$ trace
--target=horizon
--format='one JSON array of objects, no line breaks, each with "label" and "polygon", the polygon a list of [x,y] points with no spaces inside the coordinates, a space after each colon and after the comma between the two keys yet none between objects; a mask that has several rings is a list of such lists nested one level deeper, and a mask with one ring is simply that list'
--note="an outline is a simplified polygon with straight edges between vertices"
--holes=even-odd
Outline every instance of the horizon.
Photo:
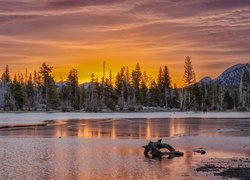
[{"label": "horizon", "polygon": [[[108,77],[109,75],[110,69],[112,73],[112,77],[114,80],[116,76],[120,69],[123,65],[116,71],[115,72],[111,69],[107,68],[106,63],[107,65],[106,61],[102,61],[102,66],[96,69],[100,70],[95,72],[90,73],[89,77],[84,77],[84,81],[83,79],[80,79],[81,75],[81,71],[80,73],[77,68],[68,69],[68,72],[73,69],[75,69],[78,71],[79,81],[79,85],[81,84],[88,83],[90,82],[91,74],[94,73],[95,77],[97,77],[100,81],[103,75],[103,63],[105,63],[105,77]],[[203,79],[208,77],[212,79],[213,80],[230,68],[237,65],[242,64],[249,64],[249,62],[245,62],[247,63],[238,63],[234,64],[231,66],[224,69],[216,75],[214,77],[210,75],[206,75],[200,78],[196,78],[196,82],[198,82]],[[10,67],[8,63],[3,67],[2,71],[0,68],[0,74],[2,74],[3,73],[6,66],[7,65],[9,66],[10,75],[11,75],[11,79],[13,79],[15,75],[22,74],[25,76],[26,70],[26,69],[20,72],[21,71],[16,72],[12,71],[12,67]],[[61,82],[59,81],[65,82],[67,81],[68,75],[67,73],[66,76],[61,78],[61,74],[60,72],[59,77],[56,76],[53,70],[57,68],[53,66],[53,69],[52,74],[56,81],[57,82]],[[148,76],[154,78],[152,79],[157,80],[157,78],[160,66],[157,70],[155,74],[150,74],[146,71],[144,69],[142,65],[140,64],[142,74],[144,71]],[[180,84],[173,82],[171,73],[171,69],[168,69],[170,73],[171,82],[171,86],[174,87],[175,84],[178,88],[183,86],[183,80],[181,80]],[[35,71],[39,72],[39,70],[40,65],[38,68],[30,70],[27,69],[27,75],[32,74],[33,77],[34,70]],[[134,66],[129,67],[129,71],[133,70],[135,68],[136,64]],[[194,72],[197,73],[197,71]]]},{"label": "horizon", "polygon": [[1,0],[0,5],[0,48],[0,57],[1,61],[0,72],[2,72],[5,65],[9,64],[12,75],[19,72],[24,73],[26,68],[31,70],[36,69],[44,62],[54,67],[53,74],[58,82],[61,74],[65,80],[69,70],[74,68],[79,71],[79,82],[83,83],[88,81],[92,72],[97,76],[102,77],[102,62],[106,60],[107,70],[112,69],[115,76],[122,65],[127,66],[132,70],[137,62],[141,65],[143,71],[147,71],[148,75],[156,78],[160,66],[168,65],[172,83],[182,86],[184,60],[187,55],[191,57],[197,80],[207,76],[215,78],[226,69],[237,63],[249,63],[250,51],[249,45],[250,39],[250,2],[246,0],[218,0],[214,0],[166,1],[157,0],[138,1],[132,3],[128,0],[122,1],[98,0],[89,1],[77,0],[47,0],[43,1],[31,0],[14,0],[10,2],[6,0]]}]

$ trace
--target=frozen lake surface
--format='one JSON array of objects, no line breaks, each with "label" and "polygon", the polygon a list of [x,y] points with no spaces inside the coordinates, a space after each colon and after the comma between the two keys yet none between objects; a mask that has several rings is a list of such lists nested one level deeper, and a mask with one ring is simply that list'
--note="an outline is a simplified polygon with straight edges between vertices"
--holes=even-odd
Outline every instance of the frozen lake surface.
[{"label": "frozen lake surface", "polygon": [[[8,114],[2,113],[0,119],[1,123],[0,136],[0,179],[191,179],[219,179],[211,173],[204,173],[196,172],[194,169],[209,161],[232,160],[235,158],[250,158],[250,119],[247,113],[240,114],[234,113],[226,116],[226,113],[222,114],[218,114],[220,118],[216,118],[214,113],[209,114],[197,113],[187,113],[189,118],[184,118],[185,113],[155,113],[146,114],[142,113],[124,113],[120,114],[106,113],[95,114],[89,113],[36,113]],[[177,149],[185,153],[183,157],[170,159],[154,160],[145,158],[143,154],[143,150],[142,146],[147,144],[151,140],[156,140],[162,138],[164,143],[169,143]],[[194,153],[192,150],[203,147],[207,152],[205,155]],[[48,120],[45,125],[41,126],[34,125],[44,123],[43,120]],[[7,125],[14,125],[12,127],[3,127]],[[24,126],[19,127],[20,123]]]},{"label": "frozen lake surface", "polygon": [[210,112],[206,113],[200,112],[148,112],[146,113],[139,112],[135,113],[0,113],[0,126],[6,125],[17,124],[32,124],[40,123],[45,120],[55,120],[78,119],[106,119],[113,118],[111,119],[120,118],[249,118],[250,120],[250,112]]}]

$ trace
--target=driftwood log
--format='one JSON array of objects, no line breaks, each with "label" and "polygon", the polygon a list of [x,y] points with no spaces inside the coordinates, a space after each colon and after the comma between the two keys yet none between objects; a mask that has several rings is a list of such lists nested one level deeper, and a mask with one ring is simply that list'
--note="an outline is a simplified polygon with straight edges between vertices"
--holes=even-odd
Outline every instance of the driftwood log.
[{"label": "driftwood log", "polygon": [[[162,143],[162,139],[160,139],[156,142],[154,142],[150,141],[148,145],[144,146],[143,145],[144,151],[144,153],[145,157],[150,158],[150,155],[148,154],[151,154],[151,157],[154,158],[162,158],[162,156],[167,155],[168,155],[168,158],[172,158],[178,156],[183,156],[184,154],[183,152],[177,151],[170,145],[168,144]],[[163,152],[159,149],[164,149],[164,148],[168,150],[170,152]]]}]

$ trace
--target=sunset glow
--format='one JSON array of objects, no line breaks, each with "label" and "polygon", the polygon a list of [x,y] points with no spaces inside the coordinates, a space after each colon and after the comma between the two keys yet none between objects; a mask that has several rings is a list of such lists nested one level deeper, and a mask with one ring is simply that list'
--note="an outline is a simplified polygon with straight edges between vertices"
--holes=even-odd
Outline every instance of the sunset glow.
[{"label": "sunset glow", "polygon": [[141,1],[81,0],[45,0],[41,1],[35,0],[0,0],[0,73],[8,63],[12,74],[20,72],[24,73],[27,67],[29,73],[36,69],[44,62],[54,66],[54,76],[58,81],[62,73],[63,80],[67,78],[68,71],[73,68],[78,69],[80,83],[88,81],[92,72],[101,78],[102,70],[102,62],[106,60],[107,72],[111,69],[114,77],[122,65],[134,68],[137,62],[149,75],[156,76],[160,66],[168,65],[173,84],[182,85],[183,71],[183,66],[186,55],[191,57],[198,80],[205,76],[215,77],[228,67],[237,63],[249,63],[250,48],[249,44],[250,40],[250,2],[246,0],[191,0],[187,1],[159,0],[154,1],[146,0]]}]

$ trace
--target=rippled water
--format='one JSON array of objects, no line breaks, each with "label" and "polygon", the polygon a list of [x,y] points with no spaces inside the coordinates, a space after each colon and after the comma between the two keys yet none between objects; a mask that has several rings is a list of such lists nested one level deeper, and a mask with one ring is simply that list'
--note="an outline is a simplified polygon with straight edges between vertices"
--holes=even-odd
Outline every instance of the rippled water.
[{"label": "rippled water", "polygon": [[[215,177],[195,172],[194,169],[203,162],[212,158],[250,157],[250,119],[232,119],[228,120],[224,119],[105,119],[103,120],[74,120],[52,121],[46,126],[16,127],[4,129],[0,129],[0,179],[10,179],[14,178],[19,179],[202,179],[218,179]],[[144,158],[142,145],[147,144],[149,140],[155,140],[161,137],[164,142],[173,145],[176,149],[184,152],[185,156],[171,159],[155,160]],[[207,152],[204,156],[193,152],[194,148],[203,147]]]}]

